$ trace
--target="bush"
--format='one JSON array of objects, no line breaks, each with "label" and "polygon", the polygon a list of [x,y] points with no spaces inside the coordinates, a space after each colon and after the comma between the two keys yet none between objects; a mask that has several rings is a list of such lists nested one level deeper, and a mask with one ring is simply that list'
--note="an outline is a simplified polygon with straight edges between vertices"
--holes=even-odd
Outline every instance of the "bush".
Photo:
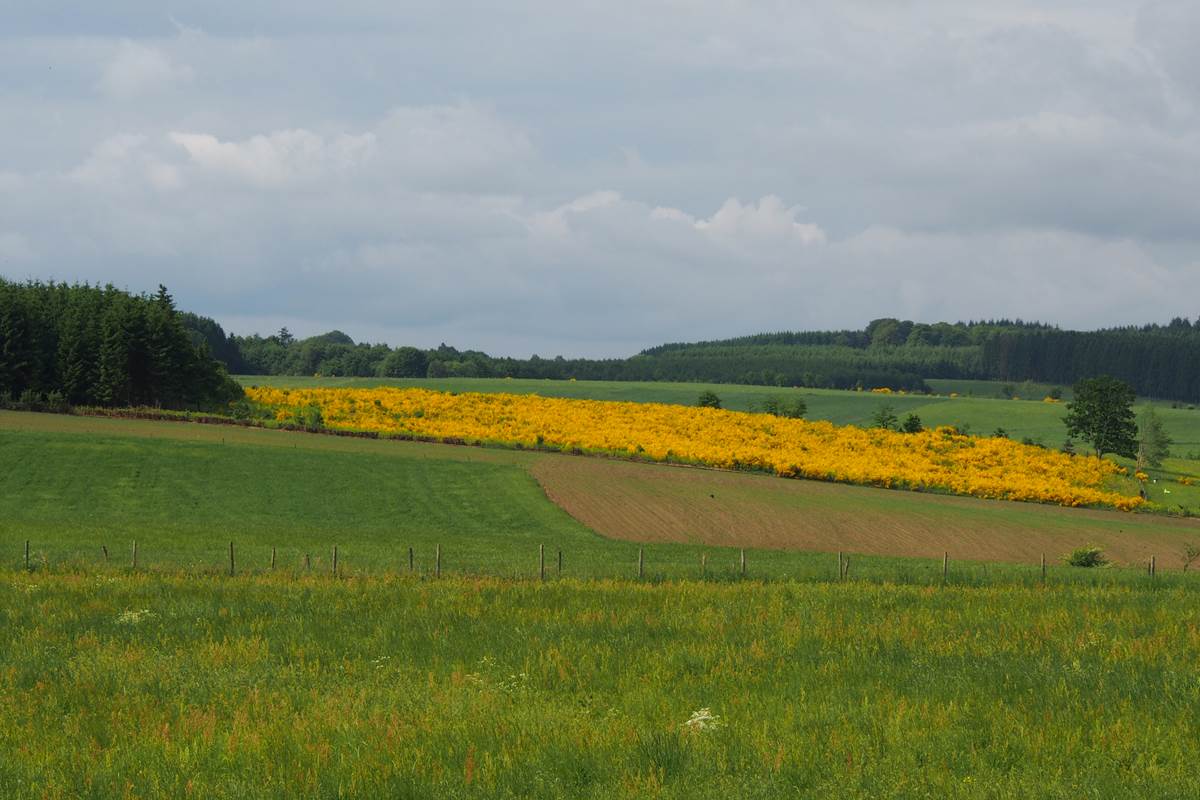
[{"label": "bush", "polygon": [[1088,568],[1105,566],[1109,563],[1101,548],[1094,546],[1087,546],[1078,548],[1065,556],[1064,555],[1064,562],[1071,566]]},{"label": "bush", "polygon": [[761,403],[761,411],[775,416],[796,419],[802,418],[808,409],[806,403],[801,397],[789,401],[777,395],[772,395],[763,399]]},{"label": "bush", "polygon": [[698,406],[717,409],[721,408],[721,400],[713,391],[704,391],[699,395],[698,402]]}]

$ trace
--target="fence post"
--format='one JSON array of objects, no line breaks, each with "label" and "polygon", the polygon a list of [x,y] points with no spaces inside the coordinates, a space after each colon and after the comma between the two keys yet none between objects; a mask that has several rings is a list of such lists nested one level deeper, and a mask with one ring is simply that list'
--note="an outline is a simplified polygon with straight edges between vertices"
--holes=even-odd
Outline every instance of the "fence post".
[{"label": "fence post", "polygon": [[1046,581],[1046,560],[1045,555],[1043,552],[1041,555],[1041,580],[1044,585]]},{"label": "fence post", "polygon": [[702,553],[701,558],[701,575],[702,579],[706,577],[707,555]]},{"label": "fence post", "polygon": [[335,578],[338,574],[338,547],[336,544],[333,546],[332,563],[332,573]]},{"label": "fence post", "polygon": [[309,553],[305,553],[305,567],[306,571],[311,571],[311,557]]},{"label": "fence post", "polygon": [[132,569],[136,570],[137,568],[138,547],[136,539],[133,543],[132,554]]},{"label": "fence post", "polygon": [[948,552],[944,552],[942,570],[942,581],[944,584],[947,580],[948,566]]},{"label": "fence post", "polygon": [[102,545],[102,550],[103,554],[104,562],[107,563],[109,559],[109,554],[106,545]]},{"label": "fence post", "polygon": [[837,563],[838,567],[837,572],[839,581],[843,578],[844,574],[843,567],[843,556],[842,551],[837,551]]},{"label": "fence post", "polygon": [[232,577],[235,573],[234,543],[232,540],[229,544],[229,575]]},{"label": "fence post", "polygon": [[740,553],[740,572],[743,579],[746,575],[746,559],[745,550],[741,548]]},{"label": "fence post", "polygon": [[435,577],[440,577],[441,567],[441,557],[440,544],[435,545]]},{"label": "fence post", "polygon": [[1151,578],[1154,578],[1156,573],[1156,560],[1154,555],[1152,555],[1150,561],[1150,567],[1149,569]]},{"label": "fence post", "polygon": [[561,548],[557,552],[557,575],[561,577],[562,570],[563,558]]},{"label": "fence post", "polygon": [[638,578],[641,579],[644,577],[644,549],[639,546],[638,557]]},{"label": "fence post", "polygon": [[408,561],[409,569],[410,573],[414,571],[414,551],[411,545],[408,549]]},{"label": "fence post", "polygon": [[849,556],[847,555],[844,562],[843,579],[848,579],[848,576],[850,560]]},{"label": "fence post", "polygon": [[273,570],[276,568],[276,549],[273,545],[271,552],[270,569]]},{"label": "fence post", "polygon": [[544,548],[544,544],[539,544],[539,579],[543,582],[545,579],[545,567]]},{"label": "fence post", "polygon": [[30,566],[30,541],[25,539],[24,554],[24,565],[26,570],[28,570]]}]

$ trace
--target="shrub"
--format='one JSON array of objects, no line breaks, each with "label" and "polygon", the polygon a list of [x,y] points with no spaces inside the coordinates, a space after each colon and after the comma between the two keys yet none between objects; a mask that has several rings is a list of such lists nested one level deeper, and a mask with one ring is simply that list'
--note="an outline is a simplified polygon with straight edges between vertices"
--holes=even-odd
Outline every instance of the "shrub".
[{"label": "shrub", "polygon": [[704,391],[699,395],[698,402],[698,406],[702,407],[719,409],[721,406],[721,400],[713,391]]},{"label": "shrub", "polygon": [[1088,568],[1097,567],[1103,567],[1109,563],[1101,548],[1094,546],[1084,546],[1076,549],[1064,557],[1064,562],[1071,566]]}]

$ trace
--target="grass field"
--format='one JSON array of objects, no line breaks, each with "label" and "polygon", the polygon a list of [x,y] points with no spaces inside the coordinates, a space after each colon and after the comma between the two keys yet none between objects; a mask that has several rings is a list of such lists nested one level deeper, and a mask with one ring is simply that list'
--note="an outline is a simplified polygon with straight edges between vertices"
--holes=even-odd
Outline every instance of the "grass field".
[{"label": "grass field", "polygon": [[[1200,577],[1179,571],[1171,556],[1199,527],[1191,520],[958,498],[547,453],[339,437],[211,425],[0,412],[0,797],[479,798],[555,797],[1168,798],[1197,796],[1200,723]],[[1085,570],[1058,565],[1056,551],[1097,540],[1131,563],[1154,552],[1163,571],[1154,580],[1138,567]],[[848,580],[838,580],[834,555],[795,547],[852,552]],[[1045,586],[1029,547],[1052,549]],[[740,579],[733,545],[748,545],[749,578]],[[939,558],[916,558],[943,550],[954,553],[945,586]],[[538,544],[547,547],[547,581],[536,580]],[[225,576],[230,540],[236,542],[237,576]],[[331,545],[339,544],[341,578],[330,574]],[[635,579],[638,548],[646,554],[647,580]],[[686,724],[705,708],[715,728]],[[443,575],[432,575],[434,547],[441,545]],[[139,542],[139,569],[129,568],[132,541]],[[30,569],[21,564],[25,540],[33,542]]]},{"label": "grass field", "polygon": [[[0,514],[5,538],[0,563],[17,564],[29,539],[34,563],[97,565],[108,546],[112,565],[128,565],[137,540],[141,567],[219,571],[227,567],[229,541],[235,541],[235,559],[244,570],[266,568],[273,546],[281,569],[296,570],[308,554],[316,571],[328,570],[334,543],[344,572],[407,569],[407,549],[412,546],[418,572],[432,570],[435,548],[442,547],[443,571],[511,575],[534,574],[539,544],[546,546],[552,572],[562,549],[565,575],[580,577],[634,575],[639,543],[644,543],[648,577],[697,577],[702,555],[712,578],[737,574],[738,547],[749,547],[753,577],[829,579],[836,575],[835,549],[853,553],[856,578],[932,583],[940,580],[940,558],[904,558],[952,553],[951,579],[962,582],[1035,581],[1041,552],[1053,563],[1066,551],[1095,541],[1121,563],[1137,565],[1153,554],[1163,569],[1178,568],[1183,545],[1200,540],[1200,523],[1190,520],[949,497],[545,453],[325,436],[237,427],[0,412]],[[1142,581],[1137,570],[1083,571],[1051,566],[1055,580]]]},{"label": "grass field", "polygon": [[[1041,398],[1012,400],[1000,398],[1001,382],[931,381],[944,395],[881,395],[864,392],[717,384],[447,378],[443,379],[393,379],[307,378],[280,376],[238,376],[242,384],[289,388],[312,387],[415,387],[458,392],[496,392],[593,399],[695,405],[699,393],[710,389],[720,396],[726,409],[749,411],[769,396],[802,397],[808,406],[806,418],[860,426],[870,425],[873,414],[886,403],[902,418],[909,413],[917,414],[926,426],[953,425],[977,435],[989,435],[1001,427],[1013,439],[1029,439],[1055,449],[1062,445],[1066,437],[1062,418],[1066,412],[1064,404],[1043,403]],[[1172,456],[1161,468],[1148,471],[1153,481],[1147,485],[1148,498],[1164,508],[1200,511],[1200,485],[1188,487],[1178,482],[1184,477],[1200,481],[1200,408],[1172,407],[1172,403],[1152,402],[1173,441]],[[1134,408],[1139,412],[1150,401],[1143,401]],[[948,393],[961,390],[962,396],[951,398]],[[1033,388],[1048,391],[1049,386],[1039,385]],[[1076,441],[1077,448],[1082,451],[1086,445]]]},{"label": "grass field", "polygon": [[[870,584],[551,582],[464,579],[244,577],[19,573],[3,570],[0,581],[0,796],[8,798],[150,797],[329,798],[687,797],[1008,798],[1179,798],[1200,796],[1196,762],[1200,737],[1200,618],[1193,591],[1114,588],[928,588]],[[692,731],[685,723],[705,708],[718,727]]]}]

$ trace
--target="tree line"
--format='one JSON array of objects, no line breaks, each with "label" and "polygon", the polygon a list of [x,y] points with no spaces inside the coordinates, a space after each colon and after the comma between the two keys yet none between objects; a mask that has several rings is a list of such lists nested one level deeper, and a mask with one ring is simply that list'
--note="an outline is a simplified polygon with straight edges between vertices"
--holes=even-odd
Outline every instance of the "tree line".
[{"label": "tree line", "polygon": [[228,375],[222,363],[212,357],[205,343],[195,343],[165,286],[153,295],[134,295],[110,286],[34,282],[16,283],[0,278],[0,401],[7,405],[34,406],[96,405],[101,406],[154,406],[175,409],[211,407],[242,396],[241,388]]},{"label": "tree line", "polygon": [[627,358],[594,359],[494,357],[477,350],[460,350],[444,344],[434,348],[358,343],[340,330],[299,340],[284,329],[273,335],[233,336],[208,318],[182,315],[192,335],[237,374],[381,377],[500,377],[553,379],[706,382],[845,389],[883,387],[926,392],[929,378],[1043,382],[1067,385],[1091,376],[1109,374],[1129,383],[1139,395],[1200,403],[1200,326],[1179,318],[1168,324],[1109,329],[1091,332],[1066,331],[1044,323],[1008,319],[927,324],[891,318],[875,319],[862,330],[778,332],[715,341],[663,344]]}]

